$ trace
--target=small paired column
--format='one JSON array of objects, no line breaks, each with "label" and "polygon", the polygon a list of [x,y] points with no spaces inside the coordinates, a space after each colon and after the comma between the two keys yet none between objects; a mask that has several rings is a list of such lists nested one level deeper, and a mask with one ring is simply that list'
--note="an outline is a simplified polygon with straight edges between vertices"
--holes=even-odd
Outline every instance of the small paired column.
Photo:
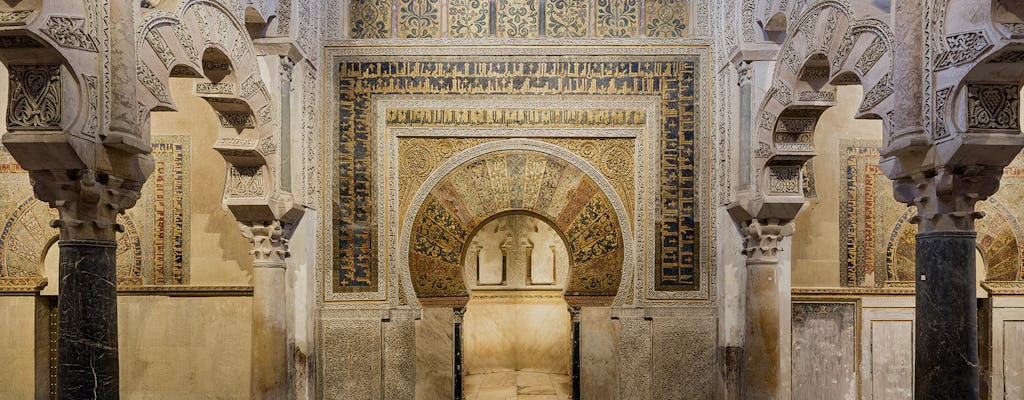
[{"label": "small paired column", "polygon": [[454,395],[455,400],[461,400],[464,398],[463,391],[463,366],[462,343],[462,326],[465,312],[465,308],[453,308],[454,316],[454,348],[453,363],[454,373],[453,377]]},{"label": "small paired column", "polygon": [[915,371],[915,397],[923,399],[938,398],[979,398],[979,368],[976,293],[976,246],[974,220],[984,215],[975,210],[975,203],[991,195],[997,190],[1002,168],[976,168],[941,169],[928,174],[920,174],[899,180],[894,184],[897,200],[917,206],[918,214],[912,220],[919,228],[916,238]]},{"label": "small paired column", "polygon": [[243,235],[252,242],[253,270],[252,344],[251,365],[251,399],[286,399],[288,377],[287,348],[286,295],[285,274],[286,270],[287,246],[286,232],[278,221],[240,223]]},{"label": "small paired column", "polygon": [[742,398],[749,399],[777,399],[780,391],[780,339],[782,327],[780,323],[780,294],[778,280],[778,260],[777,253],[781,248],[782,240],[793,233],[792,223],[788,221],[752,219],[743,222],[741,232],[745,241],[743,253],[747,256],[746,264],[747,270],[745,297],[746,302],[745,331],[741,382]]},{"label": "small paired column", "polygon": [[581,399],[581,378],[580,374],[581,366],[581,354],[580,350],[581,330],[581,307],[570,307],[568,307],[571,316],[572,328],[572,349],[571,372],[572,399],[577,400]]}]

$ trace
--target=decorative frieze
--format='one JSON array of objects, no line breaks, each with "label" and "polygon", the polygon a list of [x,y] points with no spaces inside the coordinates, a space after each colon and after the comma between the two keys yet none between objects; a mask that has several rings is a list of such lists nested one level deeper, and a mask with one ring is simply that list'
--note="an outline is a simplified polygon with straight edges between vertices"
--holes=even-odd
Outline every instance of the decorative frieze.
[{"label": "decorative frieze", "polygon": [[833,102],[836,100],[836,96],[835,92],[831,91],[802,91],[799,95],[799,101],[826,101]]},{"label": "decorative frieze", "polygon": [[539,16],[537,4],[537,0],[496,0],[496,36],[510,38],[529,38],[537,36],[539,24]]},{"label": "decorative frieze", "polygon": [[772,98],[776,101],[783,105],[789,105],[792,101],[792,95],[791,90],[786,84],[781,81],[777,81],[773,87],[774,90],[772,94]]},{"label": "decorative frieze", "polygon": [[464,109],[453,108],[439,109],[415,108],[410,109],[396,108],[388,108],[385,117],[389,126],[431,126],[435,127],[446,126],[473,127],[543,127],[547,128],[560,127],[578,128],[619,126],[642,127],[647,123],[645,110],[593,109]]},{"label": "decorative frieze", "polygon": [[0,48],[6,49],[15,48],[40,48],[44,46],[35,40],[27,36],[0,36]]},{"label": "decorative frieze", "polygon": [[265,125],[271,121],[271,110],[269,105],[262,106],[257,112],[257,117],[259,121],[260,125]]},{"label": "decorative frieze", "polygon": [[60,128],[61,120],[62,97],[60,65],[10,65],[9,70],[10,85],[7,118],[7,125],[10,130],[29,128]]},{"label": "decorative frieze", "polygon": [[975,31],[971,32],[964,32],[946,36],[945,41],[948,50],[939,55],[935,61],[935,69],[940,70],[954,66],[963,64],[974,60],[981,54],[988,50],[992,45],[982,31]]},{"label": "decorative frieze", "polygon": [[398,20],[398,36],[404,38],[420,38],[439,37],[441,32],[440,17],[440,5],[438,0],[399,0]]},{"label": "decorative frieze", "polygon": [[139,81],[160,103],[171,104],[171,99],[166,87],[162,81],[158,78],[146,64],[141,62],[137,64],[137,75]]},{"label": "decorative frieze", "polygon": [[174,56],[168,45],[163,37],[156,28],[148,32],[145,37],[147,42],[151,47],[166,68],[171,68],[174,63]]},{"label": "decorative frieze", "polygon": [[277,144],[275,139],[271,136],[262,139],[259,143],[259,147],[258,148],[259,152],[265,156],[268,156],[275,153],[277,150]]},{"label": "decorative frieze", "polygon": [[885,75],[881,80],[866,93],[859,109],[862,112],[870,110],[876,106],[892,94],[894,90],[891,71]]},{"label": "decorative frieze", "polygon": [[13,11],[0,12],[0,26],[20,25],[24,25],[27,19],[32,15],[33,11],[31,10],[19,10]]},{"label": "decorative frieze", "polygon": [[947,136],[948,134],[945,122],[946,113],[946,106],[953,88],[951,87],[947,87],[936,91],[935,97],[935,109],[933,126],[934,138],[938,139]]},{"label": "decorative frieze", "polygon": [[637,0],[596,0],[596,32],[598,37],[633,37],[637,35],[638,30],[639,12],[639,8]]},{"label": "decorative frieze", "polygon": [[222,127],[227,128],[255,128],[255,121],[252,113],[246,112],[219,112],[218,116]]},{"label": "decorative frieze", "polygon": [[98,99],[98,78],[94,76],[83,75],[87,90],[87,97],[89,104],[89,111],[87,116],[85,125],[83,127],[83,133],[88,137],[96,137],[98,132],[98,109],[97,105]]},{"label": "decorative frieze", "polygon": [[45,27],[40,29],[45,33],[56,43],[60,46],[94,52],[98,50],[96,39],[84,30],[85,20],[81,18],[52,16],[47,19]]},{"label": "decorative frieze", "polygon": [[391,12],[392,8],[390,0],[353,0],[351,3],[351,34],[353,38],[362,39],[366,39],[387,38],[391,37]]},{"label": "decorative frieze", "polygon": [[234,93],[234,84],[226,82],[196,82],[194,86],[194,92],[198,95],[230,95]]},{"label": "decorative frieze", "polygon": [[545,34],[549,37],[583,37],[587,36],[588,19],[590,0],[547,0],[545,3]]},{"label": "decorative frieze", "polygon": [[188,56],[190,61],[195,64],[199,64],[200,60],[198,51],[193,42],[191,35],[182,24],[179,23],[173,26],[173,30],[172,31],[185,51]]},{"label": "decorative frieze", "polygon": [[861,57],[856,63],[855,67],[861,75],[864,75],[873,68],[876,63],[888,52],[888,48],[884,40],[877,36],[876,36],[866,50],[862,53]]},{"label": "decorative frieze", "polygon": [[688,30],[689,15],[688,4],[688,0],[646,0],[646,35],[649,37],[667,37],[674,38],[687,36]]},{"label": "decorative frieze", "polygon": [[1008,84],[967,84],[967,124],[969,129],[990,129],[1019,131],[1019,111],[1020,85]]},{"label": "decorative frieze", "polygon": [[801,189],[800,181],[801,173],[801,166],[770,166],[768,169],[766,185],[768,192],[774,194],[801,194]]},{"label": "decorative frieze", "polygon": [[235,166],[233,165],[229,167],[229,174],[227,184],[228,197],[256,197],[263,196],[266,192],[266,166]]},{"label": "decorative frieze", "polygon": [[479,38],[489,36],[490,9],[491,5],[490,1],[477,0],[450,0],[448,3],[449,13],[449,36],[459,38]]}]

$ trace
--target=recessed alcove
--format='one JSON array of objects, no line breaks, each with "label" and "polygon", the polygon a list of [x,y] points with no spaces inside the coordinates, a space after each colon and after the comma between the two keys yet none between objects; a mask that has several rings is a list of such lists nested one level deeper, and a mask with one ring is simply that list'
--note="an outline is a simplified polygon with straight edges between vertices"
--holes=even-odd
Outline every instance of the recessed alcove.
[{"label": "recessed alcove", "polygon": [[489,394],[500,394],[512,398],[517,395],[569,395],[572,325],[563,293],[568,274],[569,257],[565,242],[557,229],[546,221],[532,214],[510,212],[501,214],[481,224],[471,238],[464,259],[464,274],[470,294],[463,322],[464,347],[463,366],[465,373],[463,392],[468,398]]}]

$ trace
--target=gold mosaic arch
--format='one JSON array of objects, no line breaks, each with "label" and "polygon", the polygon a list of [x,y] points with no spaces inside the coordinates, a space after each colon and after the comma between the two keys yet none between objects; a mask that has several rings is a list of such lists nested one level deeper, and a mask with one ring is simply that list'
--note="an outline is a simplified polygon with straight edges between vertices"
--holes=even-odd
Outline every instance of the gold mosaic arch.
[{"label": "gold mosaic arch", "polygon": [[[1022,264],[1024,249],[1021,245],[1024,233],[1013,215],[997,198],[993,197],[978,203],[977,209],[984,212],[986,216],[976,222],[977,247],[985,261],[985,281],[1013,281],[1022,279]],[[892,230],[887,248],[886,273],[886,285],[890,286],[897,285],[901,282],[914,282],[917,225],[909,223],[909,218],[917,214],[911,207]]]},{"label": "gold mosaic arch", "polygon": [[[45,256],[50,246],[54,244],[59,233],[58,229],[51,227],[50,222],[59,218],[57,211],[29,195],[2,212],[8,216],[0,229],[0,279],[44,276],[42,268]],[[142,272],[142,244],[137,223],[131,214],[126,213],[117,216],[117,222],[124,227],[124,231],[116,234],[117,246],[116,261],[118,268],[117,276],[119,284],[139,285],[143,284]]]},{"label": "gold mosaic arch", "polygon": [[493,216],[513,211],[534,213],[547,220],[564,235],[569,252],[571,267],[566,296],[615,296],[620,282],[624,257],[623,234],[615,208],[610,200],[595,181],[579,168],[553,155],[534,150],[515,150],[502,150],[481,155],[464,162],[443,177],[430,190],[417,210],[412,224],[408,250],[408,262],[413,288],[420,299],[441,298],[459,298],[468,296],[461,269],[465,245],[476,228]]}]

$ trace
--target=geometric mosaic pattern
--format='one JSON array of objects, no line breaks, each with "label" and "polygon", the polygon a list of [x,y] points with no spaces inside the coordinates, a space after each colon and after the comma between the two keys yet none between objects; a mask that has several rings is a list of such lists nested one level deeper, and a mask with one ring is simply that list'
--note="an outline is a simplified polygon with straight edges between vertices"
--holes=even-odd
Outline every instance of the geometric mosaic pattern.
[{"label": "geometric mosaic pattern", "polygon": [[[917,210],[896,201],[893,196],[892,182],[878,169],[879,154],[875,143],[849,142],[842,146],[845,171],[846,195],[840,207],[840,241],[841,256],[845,260],[842,273],[844,286],[873,287],[889,287],[912,286],[914,281],[917,225],[909,222]],[[1020,222],[1024,216],[1024,169],[1019,157],[1005,170],[998,192],[984,201],[977,203],[976,209],[985,213],[985,217],[976,221],[977,245],[985,261],[986,280],[999,281],[1022,280],[1022,263],[1024,259],[1024,231]]]},{"label": "geometric mosaic pattern", "polygon": [[695,130],[696,56],[607,56],[599,60],[586,56],[519,57],[513,56],[470,59],[463,57],[383,57],[348,59],[338,63],[338,138],[333,200],[335,264],[330,272],[334,293],[378,291],[377,270],[376,216],[373,177],[374,165],[372,143],[377,132],[371,132],[370,98],[379,95],[509,95],[652,95],[661,99],[660,174],[658,224],[656,230],[656,290],[689,291],[701,288],[697,240],[694,138]]},{"label": "geometric mosaic pattern", "polygon": [[[126,231],[117,234],[117,271],[119,285],[159,285],[188,283],[189,201],[190,138],[186,136],[154,136],[152,145],[155,169],[143,188],[141,196],[136,205],[117,218]],[[4,222],[0,235],[0,278],[42,276],[43,257],[58,235],[58,229],[50,227],[50,222],[57,218],[57,211],[33,197],[28,175],[5,149],[0,146],[0,221]]]},{"label": "geometric mosaic pattern", "polygon": [[[690,0],[574,0],[448,0],[444,2],[437,0],[351,0],[350,5],[350,37],[357,39],[388,38],[436,38],[440,37],[469,38],[499,37],[504,38],[561,38],[584,37],[613,38],[645,37],[662,38],[681,38],[690,36]],[[447,29],[442,29],[441,8],[447,8]],[[392,12],[392,2],[397,3],[397,13]],[[392,22],[398,27],[397,31],[392,29]]]}]

